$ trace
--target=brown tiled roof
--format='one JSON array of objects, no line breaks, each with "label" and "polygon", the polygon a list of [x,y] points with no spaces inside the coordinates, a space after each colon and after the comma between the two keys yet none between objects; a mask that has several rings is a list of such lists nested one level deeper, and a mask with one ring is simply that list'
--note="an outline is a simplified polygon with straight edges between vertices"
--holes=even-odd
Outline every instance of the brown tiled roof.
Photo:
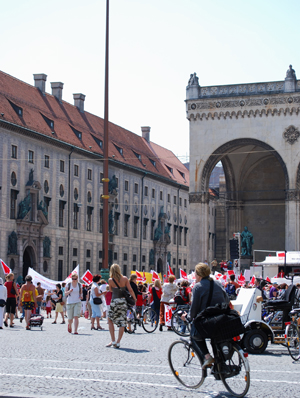
[{"label": "brown tiled roof", "polygon": [[[29,129],[46,136],[54,138],[71,145],[103,156],[103,151],[92,136],[99,140],[104,140],[104,119],[85,111],[81,113],[76,106],[64,101],[60,103],[54,96],[47,93],[43,94],[38,88],[23,82],[5,73],[0,70],[0,113],[5,114],[1,119]],[[148,144],[142,137],[112,123],[109,123],[109,157],[130,166],[156,174],[169,180],[187,186],[189,183],[189,172],[172,152],[153,143]],[[78,138],[73,129],[82,133],[82,139]],[[22,115],[17,114],[16,107],[22,108]],[[55,122],[53,129],[46,120]],[[122,148],[122,155],[117,149]],[[174,170],[172,174],[168,167]],[[151,161],[155,161],[155,165]]]}]

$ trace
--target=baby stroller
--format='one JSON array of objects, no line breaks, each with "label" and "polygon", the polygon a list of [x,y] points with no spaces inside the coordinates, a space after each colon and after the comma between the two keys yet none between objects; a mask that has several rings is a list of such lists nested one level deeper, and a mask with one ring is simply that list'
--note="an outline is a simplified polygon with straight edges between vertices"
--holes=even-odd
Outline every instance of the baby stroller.
[{"label": "baby stroller", "polygon": [[32,314],[29,321],[29,327],[40,327],[42,332],[43,329],[43,323],[44,317],[42,315],[36,314]]}]

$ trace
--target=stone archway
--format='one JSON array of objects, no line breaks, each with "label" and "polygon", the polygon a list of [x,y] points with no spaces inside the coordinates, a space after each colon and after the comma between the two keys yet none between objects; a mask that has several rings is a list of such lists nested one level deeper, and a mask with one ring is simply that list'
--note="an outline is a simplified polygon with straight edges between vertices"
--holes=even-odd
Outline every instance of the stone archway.
[{"label": "stone archway", "polygon": [[27,246],[24,251],[23,256],[23,278],[24,280],[27,274],[28,274],[28,270],[29,268],[33,268],[36,263],[36,260],[34,251],[32,247],[31,246]]},{"label": "stone archway", "polygon": [[157,263],[157,273],[162,273],[163,275],[163,262],[161,258],[158,258]]}]

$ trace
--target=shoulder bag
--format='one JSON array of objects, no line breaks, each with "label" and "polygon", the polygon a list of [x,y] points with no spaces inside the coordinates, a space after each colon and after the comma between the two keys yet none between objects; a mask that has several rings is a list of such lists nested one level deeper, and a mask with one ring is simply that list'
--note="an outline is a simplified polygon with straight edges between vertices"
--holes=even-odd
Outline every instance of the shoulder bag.
[{"label": "shoulder bag", "polygon": [[[95,305],[99,305],[102,304],[102,300],[101,297],[93,297],[93,302]],[[94,289],[95,291],[96,286]]]},{"label": "shoulder bag", "polygon": [[126,300],[126,301],[129,306],[133,306],[135,305],[135,301],[134,299],[127,290],[123,290],[120,287],[117,282],[113,279],[114,282],[117,287],[121,290],[122,290],[123,295],[123,296]]},{"label": "shoulder bag", "polygon": [[5,306],[6,305],[6,301],[4,299],[0,299],[0,306],[1,308]]}]

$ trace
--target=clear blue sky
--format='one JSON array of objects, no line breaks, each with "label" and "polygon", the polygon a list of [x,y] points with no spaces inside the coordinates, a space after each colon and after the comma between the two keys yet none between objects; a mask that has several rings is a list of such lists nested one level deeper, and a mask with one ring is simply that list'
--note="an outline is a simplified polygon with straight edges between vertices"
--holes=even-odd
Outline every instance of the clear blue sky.
[{"label": "clear blue sky", "polygon": [[[300,76],[299,31],[300,1],[258,0],[245,1],[229,0],[110,0],[110,104],[109,117],[111,121],[137,134],[141,134],[140,126],[151,126],[151,140],[170,149],[184,161],[189,151],[189,127],[185,115],[185,90],[190,73],[196,72],[201,86],[279,80],[283,80],[290,63]],[[48,75],[46,91],[51,93],[50,82],[60,81],[64,83],[63,100],[73,103],[73,92],[86,94],[85,110],[103,117],[104,111],[104,82],[105,0],[38,0],[0,0],[1,10],[1,70],[31,84],[35,73],[44,73]]]}]

